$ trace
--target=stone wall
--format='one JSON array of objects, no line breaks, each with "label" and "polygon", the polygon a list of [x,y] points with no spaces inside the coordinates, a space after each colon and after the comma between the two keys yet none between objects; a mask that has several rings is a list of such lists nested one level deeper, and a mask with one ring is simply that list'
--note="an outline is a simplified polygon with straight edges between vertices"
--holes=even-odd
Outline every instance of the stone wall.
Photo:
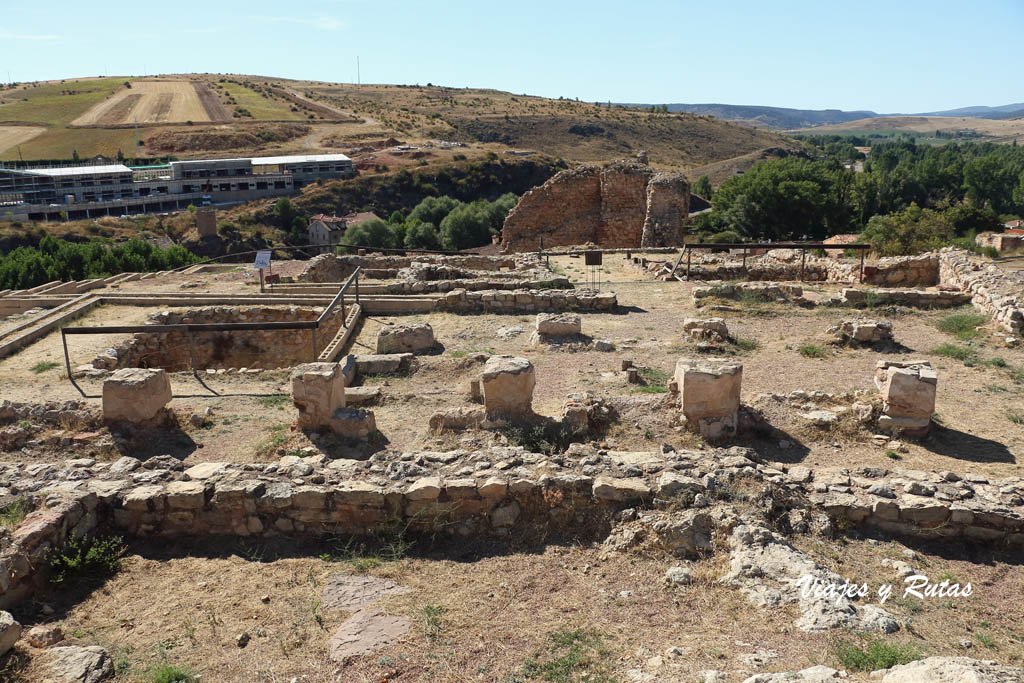
[{"label": "stone wall", "polygon": [[451,291],[444,297],[438,300],[437,309],[460,313],[500,312],[505,313],[527,313],[571,310],[590,311],[612,311],[617,305],[617,296],[611,292],[597,292],[590,290],[558,290],[470,291],[461,289]]},{"label": "stone wall", "polygon": [[[105,352],[91,362],[95,368],[109,370],[130,367],[162,368],[169,371],[188,370],[192,365],[191,353],[195,354],[195,369],[238,367],[271,368],[289,367],[313,360],[313,331],[306,329],[287,330],[228,331],[218,332],[191,332],[192,342],[190,350],[189,332],[137,333],[130,338]],[[322,308],[293,308],[257,307],[230,308],[224,307],[210,307],[183,312],[161,312],[150,317],[146,324],[152,325],[275,322],[315,321],[322,312]],[[317,332],[318,351],[322,351],[342,326],[341,306],[336,306]]]},{"label": "stone wall", "polygon": [[311,259],[306,265],[302,273],[294,279],[298,282],[321,283],[343,283],[359,266],[363,269],[361,276],[366,277],[394,278],[399,276],[398,271],[418,263],[434,264],[467,270],[494,272],[505,269],[518,270],[539,265],[534,258],[528,263],[510,256],[455,255],[449,256],[439,255],[413,254],[408,256],[356,255],[337,256],[332,254],[322,254]]},{"label": "stone wall", "polygon": [[[1024,479],[871,467],[853,469],[763,464],[754,451],[742,447],[683,450],[668,453],[606,451],[577,443],[553,465],[547,456],[512,447],[495,447],[478,451],[414,452],[395,457],[381,454],[366,462],[287,456],[272,464],[203,462],[182,471],[174,460],[157,458],[144,464],[128,456],[110,464],[81,459],[60,464],[37,463],[30,467],[0,463],[0,487],[18,495],[30,495],[45,504],[0,541],[0,608],[26,597],[50,547],[58,547],[70,535],[79,536],[99,531],[146,537],[367,535],[397,520],[409,521],[411,529],[458,537],[507,535],[513,529],[596,538],[607,536],[612,515],[625,507],[646,508],[691,492],[692,508],[708,508],[718,488],[744,477],[788,490],[804,509],[905,537],[963,542],[971,540],[1024,548]],[[473,477],[462,474],[468,465],[477,473]]]},{"label": "stone wall", "polygon": [[990,263],[985,263],[980,257],[972,256],[965,250],[949,248],[940,251],[940,281],[942,285],[960,289],[971,295],[971,301],[975,307],[992,316],[1005,330],[1017,334],[1024,333],[1024,273],[1005,271]]},{"label": "stone wall", "polygon": [[672,246],[682,243],[682,221],[688,216],[689,184],[681,174],[657,173],[644,164],[631,161],[619,161],[602,168],[586,165],[560,172],[542,185],[527,192],[506,218],[502,233],[503,251],[537,251],[543,242],[544,248],[592,243],[604,248],[624,248]]}]

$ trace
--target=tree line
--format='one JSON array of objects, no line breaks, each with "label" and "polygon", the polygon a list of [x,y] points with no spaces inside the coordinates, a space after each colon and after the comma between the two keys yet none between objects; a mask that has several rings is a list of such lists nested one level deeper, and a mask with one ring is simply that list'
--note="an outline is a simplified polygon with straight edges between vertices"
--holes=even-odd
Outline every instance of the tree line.
[{"label": "tree line", "polygon": [[47,235],[40,240],[38,247],[19,247],[0,257],[0,289],[26,289],[57,280],[69,281],[107,277],[125,272],[148,272],[172,269],[198,262],[199,258],[181,246],[175,245],[168,248],[159,248],[144,240],[133,238],[120,245],[112,246],[100,239],[78,244]]},{"label": "tree line", "polygon": [[[878,242],[879,252],[900,248],[915,250],[930,244],[973,236],[977,232],[1001,229],[1001,224],[1024,213],[1024,149],[1012,146],[972,143],[932,146],[903,141],[874,145],[861,173],[846,167],[851,144],[828,139],[825,145],[814,158],[792,156],[762,162],[743,174],[726,180],[713,195],[713,211],[697,217],[694,229],[708,237],[725,232],[750,241],[820,240],[839,233],[859,233]],[[907,238],[892,239],[892,232],[907,232]],[[931,237],[913,238],[917,233]]]}]

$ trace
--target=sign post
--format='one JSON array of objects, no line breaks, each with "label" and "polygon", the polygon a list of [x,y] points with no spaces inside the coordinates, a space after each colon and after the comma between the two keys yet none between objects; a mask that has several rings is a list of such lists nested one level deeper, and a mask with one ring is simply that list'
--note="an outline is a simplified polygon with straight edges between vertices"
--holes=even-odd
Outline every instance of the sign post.
[{"label": "sign post", "polygon": [[260,292],[264,294],[264,270],[270,266],[271,256],[271,250],[260,250],[257,253],[254,263],[254,267],[259,271],[260,283]]}]

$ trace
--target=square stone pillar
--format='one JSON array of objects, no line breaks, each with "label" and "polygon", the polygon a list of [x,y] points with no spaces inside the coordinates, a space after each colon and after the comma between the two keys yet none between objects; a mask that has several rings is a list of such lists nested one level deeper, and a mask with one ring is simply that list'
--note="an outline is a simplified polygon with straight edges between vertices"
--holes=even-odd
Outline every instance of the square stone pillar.
[{"label": "square stone pillar", "polygon": [[341,365],[336,362],[314,362],[296,366],[293,370],[291,376],[293,404],[300,410],[297,422],[298,427],[317,429],[323,427],[329,427],[330,421],[336,411],[345,407],[345,376]]},{"label": "square stone pillar", "polygon": [[931,424],[931,417],[934,412],[937,387],[937,374],[929,364],[896,364],[880,360],[876,375],[876,382],[880,387],[883,404],[883,414],[878,420],[879,428],[913,438],[922,438],[927,435]]},{"label": "square stone pillar", "polygon": [[154,419],[172,399],[172,394],[169,380],[164,369],[123,368],[115,371],[103,382],[102,393],[102,408],[104,419],[108,421],[140,423]]},{"label": "square stone pillar", "polygon": [[527,417],[532,415],[532,397],[535,384],[535,369],[529,359],[507,355],[494,355],[486,362],[481,378],[485,409],[488,419]]},{"label": "square stone pillar", "polygon": [[742,377],[742,364],[728,359],[715,358],[699,359],[682,358],[677,361],[674,378],[680,393],[680,406],[690,428],[710,440],[716,440],[736,432]]}]

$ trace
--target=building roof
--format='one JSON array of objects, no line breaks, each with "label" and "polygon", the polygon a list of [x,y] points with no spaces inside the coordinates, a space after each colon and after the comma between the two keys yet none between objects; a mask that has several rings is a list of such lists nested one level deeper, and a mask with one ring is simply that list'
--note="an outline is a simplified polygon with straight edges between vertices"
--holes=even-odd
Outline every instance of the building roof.
[{"label": "building roof", "polygon": [[33,174],[44,175],[54,177],[84,175],[99,174],[122,173],[131,173],[131,169],[123,164],[114,164],[110,165],[99,165],[72,167],[38,168],[24,169],[19,169],[25,172]]},{"label": "building roof", "polygon": [[380,220],[379,216],[373,212],[357,212],[353,213],[347,214],[341,218],[347,225],[357,225],[372,220]]},{"label": "building roof", "polygon": [[329,216],[325,214],[318,214],[310,217],[310,221],[309,226],[311,227],[315,222],[322,222],[328,231],[340,230],[344,230],[346,227],[345,219],[337,216]]},{"label": "building roof", "polygon": [[277,165],[293,163],[327,162],[332,161],[352,161],[347,155],[340,154],[299,155],[285,156],[255,157],[251,158],[252,165]]}]

